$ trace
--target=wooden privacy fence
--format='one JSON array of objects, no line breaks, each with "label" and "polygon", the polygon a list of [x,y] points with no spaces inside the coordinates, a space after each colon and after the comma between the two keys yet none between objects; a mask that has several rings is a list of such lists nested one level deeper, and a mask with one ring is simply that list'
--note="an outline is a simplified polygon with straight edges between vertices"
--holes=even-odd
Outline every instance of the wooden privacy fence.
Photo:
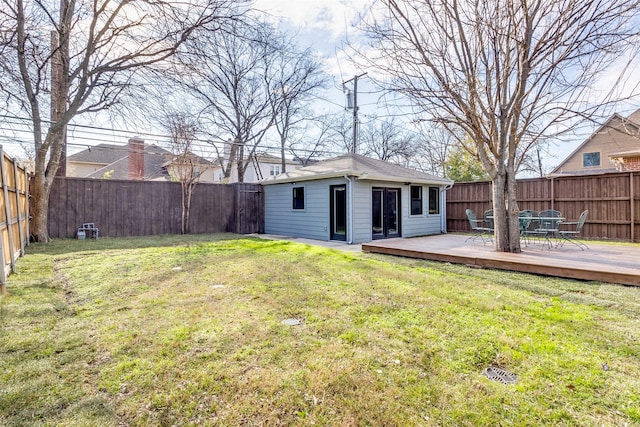
[{"label": "wooden privacy fence", "polygon": [[16,259],[24,254],[25,247],[29,241],[28,182],[26,169],[18,165],[17,161],[6,154],[0,144],[0,178],[2,182],[2,190],[0,194],[0,214],[2,218],[0,225],[0,235],[1,239],[0,254],[3,263],[0,275],[0,289],[2,293],[6,293],[6,282],[8,274],[16,270]]},{"label": "wooden privacy fence", "polygon": [[[72,238],[83,223],[94,223],[99,230],[99,236],[120,237],[171,234],[179,234],[181,230],[181,185],[177,182],[131,181],[59,177],[55,179],[50,196],[48,216],[48,227],[50,236],[56,238]],[[262,187],[256,184],[211,184],[199,183],[194,187],[190,215],[190,233],[230,232],[243,234],[264,232],[264,205]]]},{"label": "wooden privacy fence", "polygon": [[[604,239],[635,242],[640,241],[640,172],[621,172],[598,175],[564,176],[557,177],[519,180],[517,190],[519,210],[538,210],[553,209],[561,211],[564,217],[570,220],[576,220],[582,211],[589,210],[589,214],[581,235],[587,238]],[[492,208],[491,182],[475,182],[473,183],[456,183],[447,193],[447,230],[452,231],[466,231],[470,229],[465,213],[467,208],[473,210],[478,216],[482,216],[484,211]]]}]

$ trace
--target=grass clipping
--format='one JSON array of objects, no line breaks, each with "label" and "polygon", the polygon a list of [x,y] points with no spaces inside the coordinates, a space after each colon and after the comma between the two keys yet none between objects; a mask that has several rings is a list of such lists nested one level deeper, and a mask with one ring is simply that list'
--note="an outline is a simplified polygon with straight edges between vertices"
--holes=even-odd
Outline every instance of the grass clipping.
[{"label": "grass clipping", "polygon": [[[48,245],[33,245],[9,282],[10,295],[0,297],[0,377],[0,425],[46,424],[65,425],[432,425],[544,424],[617,425],[640,423],[639,289],[572,281],[341,252],[287,242],[222,236],[172,236],[143,239],[102,239],[98,241],[56,241]],[[518,375],[516,385],[490,381],[483,373],[490,365]],[[282,321],[286,319],[299,319],[297,326]]]}]

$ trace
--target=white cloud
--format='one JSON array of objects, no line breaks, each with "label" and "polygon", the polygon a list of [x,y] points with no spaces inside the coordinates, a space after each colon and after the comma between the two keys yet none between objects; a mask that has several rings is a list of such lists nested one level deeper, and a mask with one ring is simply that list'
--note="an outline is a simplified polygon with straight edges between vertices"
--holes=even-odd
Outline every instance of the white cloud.
[{"label": "white cloud", "polygon": [[276,0],[255,0],[253,4],[255,9],[266,12],[276,20],[284,21],[296,28],[310,32],[319,31],[334,41],[342,40],[350,29],[353,21],[366,6],[372,2],[370,0]]}]

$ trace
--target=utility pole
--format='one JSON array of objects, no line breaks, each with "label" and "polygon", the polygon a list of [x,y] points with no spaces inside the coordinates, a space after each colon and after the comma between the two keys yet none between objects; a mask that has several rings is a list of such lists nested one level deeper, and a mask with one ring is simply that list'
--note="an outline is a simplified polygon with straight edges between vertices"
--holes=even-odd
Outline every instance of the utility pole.
[{"label": "utility pole", "polygon": [[358,117],[357,94],[357,87],[358,79],[366,75],[368,73],[362,73],[361,75],[356,75],[351,79],[343,82],[343,89],[347,83],[353,82],[353,100],[352,104],[348,93],[348,100],[347,109],[353,109],[353,136],[351,150],[352,153],[356,153],[357,147],[357,139]]}]

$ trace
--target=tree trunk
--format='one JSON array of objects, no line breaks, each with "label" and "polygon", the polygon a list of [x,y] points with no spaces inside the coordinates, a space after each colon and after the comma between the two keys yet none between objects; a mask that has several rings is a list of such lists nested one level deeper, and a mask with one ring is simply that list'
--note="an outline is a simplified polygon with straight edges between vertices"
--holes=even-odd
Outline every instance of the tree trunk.
[{"label": "tree trunk", "polygon": [[186,196],[186,192],[187,188],[185,183],[181,181],[181,234],[187,234],[187,217]]},{"label": "tree trunk", "polygon": [[183,200],[182,209],[182,234],[190,234],[190,212],[193,189],[195,184],[192,182],[187,182],[183,193],[182,202]]},{"label": "tree trunk", "polygon": [[46,243],[50,241],[48,230],[48,204],[52,183],[52,179],[47,178],[44,171],[40,171],[35,173],[33,181],[32,192],[33,202],[31,205],[31,219],[30,224],[31,236],[34,241]]},{"label": "tree trunk", "polygon": [[285,148],[286,141],[283,137],[281,140],[281,145],[280,149],[281,153],[281,172],[282,174],[286,173],[286,167]]},{"label": "tree trunk", "polygon": [[509,252],[516,253],[521,253],[520,240],[519,208],[517,201],[517,184],[515,171],[512,167],[511,170],[507,175],[507,214],[509,233]]},{"label": "tree trunk", "polygon": [[237,178],[239,183],[243,183],[244,181],[245,168],[244,159],[244,142],[239,146],[237,156]]},{"label": "tree trunk", "polygon": [[500,252],[510,252],[517,253],[521,252],[518,216],[518,206],[515,200],[516,192],[515,194],[516,185],[515,178],[510,174],[496,175],[492,181],[494,220],[494,229],[496,246],[496,250]]}]

